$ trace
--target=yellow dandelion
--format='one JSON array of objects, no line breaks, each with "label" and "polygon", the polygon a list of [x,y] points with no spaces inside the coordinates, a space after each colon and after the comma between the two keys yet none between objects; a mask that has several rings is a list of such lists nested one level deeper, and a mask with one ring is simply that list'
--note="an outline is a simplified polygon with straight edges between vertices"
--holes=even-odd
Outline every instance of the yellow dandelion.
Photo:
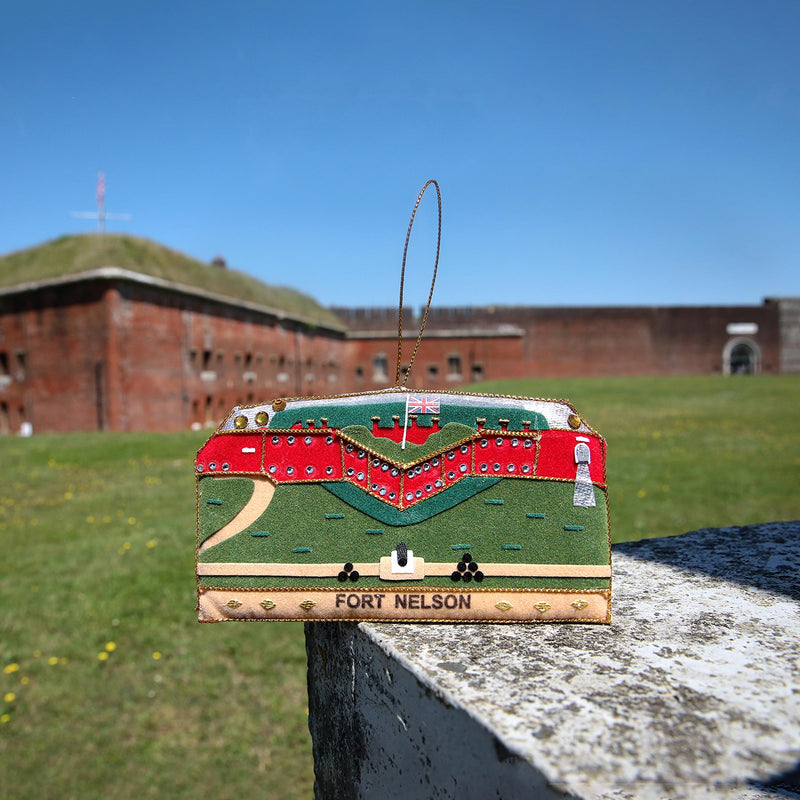
[{"label": "yellow dandelion", "polygon": [[136,523],[136,518],[132,516],[128,518],[128,524],[131,525],[135,525]]},{"label": "yellow dandelion", "polygon": [[96,521],[95,520],[94,516],[90,516],[92,515],[88,516],[87,515],[86,521],[87,523],[92,524]]},{"label": "yellow dandelion", "polygon": [[4,696],[4,702],[9,703],[13,703],[16,698],[16,697],[15,693],[11,692],[7,692]]},{"label": "yellow dandelion", "polygon": [[108,641],[105,646],[105,650],[109,652],[113,652],[116,648],[117,646],[115,642],[111,641]]},{"label": "yellow dandelion", "polygon": [[48,664],[52,666],[58,664],[59,660],[58,657],[52,656],[48,658]]},{"label": "yellow dandelion", "polygon": [[40,658],[42,654],[40,650],[36,649],[33,653],[34,658]]},{"label": "yellow dandelion", "polygon": [[112,518],[108,515],[105,515],[102,519],[103,523],[107,523],[106,524],[110,523],[111,519]]},{"label": "yellow dandelion", "polygon": [[9,722],[11,718],[9,714],[8,715],[7,713],[0,716],[0,724],[5,724]]},{"label": "yellow dandelion", "polygon": [[160,660],[162,656],[161,652],[155,650],[152,654],[152,658],[155,660]]},{"label": "yellow dandelion", "polygon": [[106,661],[109,657],[109,656],[108,652],[104,651],[100,651],[97,656],[98,660],[102,661]]},{"label": "yellow dandelion", "polygon": [[28,685],[30,679],[26,676],[23,676],[20,680],[21,685],[26,686]]},{"label": "yellow dandelion", "polygon": [[19,663],[10,663],[4,667],[4,674],[11,674],[19,670]]},{"label": "yellow dandelion", "polygon": [[147,549],[151,549],[155,548],[157,544],[156,540],[155,540],[150,539],[146,544]]},{"label": "yellow dandelion", "polygon": [[645,497],[646,497],[647,493],[645,489],[639,489],[637,493],[637,497],[641,499]]},{"label": "yellow dandelion", "polygon": [[124,542],[123,547],[124,550],[128,550],[131,548],[131,544],[129,541],[125,541],[127,542]]},{"label": "yellow dandelion", "polygon": [[73,498],[73,493],[70,491],[66,491],[63,496],[65,500],[69,500]]}]

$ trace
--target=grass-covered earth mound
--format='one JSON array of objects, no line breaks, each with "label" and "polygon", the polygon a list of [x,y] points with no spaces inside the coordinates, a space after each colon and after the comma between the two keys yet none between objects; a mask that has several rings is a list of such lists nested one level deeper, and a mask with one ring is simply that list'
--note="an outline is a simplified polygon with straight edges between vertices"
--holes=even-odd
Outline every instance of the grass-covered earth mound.
[{"label": "grass-covered earth mound", "polygon": [[38,246],[0,256],[0,288],[63,277],[105,267],[117,267],[164,280],[189,286],[226,298],[246,301],[299,316],[314,324],[342,329],[341,320],[311,297],[292,288],[268,285],[238,270],[214,268],[196,259],[145,238],[116,234],[84,234],[63,236]]}]

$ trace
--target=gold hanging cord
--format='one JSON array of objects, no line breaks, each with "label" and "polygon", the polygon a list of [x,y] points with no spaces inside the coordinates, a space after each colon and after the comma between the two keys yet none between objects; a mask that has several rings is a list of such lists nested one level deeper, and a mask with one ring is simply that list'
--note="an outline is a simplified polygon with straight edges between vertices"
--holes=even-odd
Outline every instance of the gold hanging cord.
[{"label": "gold hanging cord", "polygon": [[[405,386],[409,376],[422,338],[431,304],[438,267],[440,251],[442,218],[442,204],[440,188],[436,180],[430,179],[424,185],[419,193],[411,215],[404,246],[401,271],[398,325],[398,350],[395,383],[395,387]],[[412,228],[416,213],[424,193],[430,185],[434,186],[437,194],[438,212],[438,230],[435,261],[430,289],[419,332],[409,364],[401,383],[402,339],[403,300],[404,281],[407,253]]]}]

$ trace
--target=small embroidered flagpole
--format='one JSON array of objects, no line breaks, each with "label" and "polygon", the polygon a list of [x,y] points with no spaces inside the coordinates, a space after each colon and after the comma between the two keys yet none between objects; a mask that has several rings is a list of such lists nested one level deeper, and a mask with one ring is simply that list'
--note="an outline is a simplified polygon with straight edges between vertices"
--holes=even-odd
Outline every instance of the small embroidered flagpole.
[{"label": "small embroidered flagpole", "polygon": [[410,393],[406,390],[405,415],[403,436],[401,444],[401,449],[405,449],[406,445],[407,429],[408,425],[409,413],[409,403]]}]

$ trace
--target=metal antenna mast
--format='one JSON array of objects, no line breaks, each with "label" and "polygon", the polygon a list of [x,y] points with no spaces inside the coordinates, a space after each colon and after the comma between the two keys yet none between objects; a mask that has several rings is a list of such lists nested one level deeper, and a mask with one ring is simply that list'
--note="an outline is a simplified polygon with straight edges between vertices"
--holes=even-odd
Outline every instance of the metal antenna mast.
[{"label": "metal antenna mast", "polygon": [[105,223],[106,219],[126,220],[132,220],[132,215],[125,213],[107,213],[105,209],[105,177],[102,171],[98,173],[97,190],[97,204],[98,210],[95,212],[71,212],[72,217],[87,219],[96,219],[98,224],[98,233],[105,233]]}]

